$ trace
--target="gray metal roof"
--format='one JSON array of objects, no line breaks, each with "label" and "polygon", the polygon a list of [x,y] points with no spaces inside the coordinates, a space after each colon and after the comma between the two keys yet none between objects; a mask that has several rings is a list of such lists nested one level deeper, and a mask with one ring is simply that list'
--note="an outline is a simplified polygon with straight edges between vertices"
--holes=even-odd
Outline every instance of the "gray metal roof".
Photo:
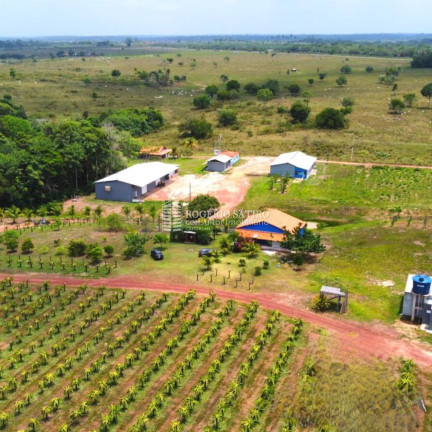
[{"label": "gray metal roof", "polygon": [[328,294],[336,295],[345,297],[345,293],[339,288],[332,287],[326,286],[322,286],[320,292]]},{"label": "gray metal roof", "polygon": [[99,180],[94,183],[100,183],[114,181],[118,181],[140,187],[143,187],[162,178],[163,177],[174,172],[178,167],[178,165],[162,163],[163,162],[150,162],[144,163],[136,164],[123,170]]},{"label": "gray metal roof", "polygon": [[215,156],[207,160],[207,163],[213,161],[221,162],[222,163],[226,163],[228,162],[233,158],[226,155],[221,154],[216,156]]},{"label": "gray metal roof", "polygon": [[316,162],[317,158],[308,155],[300,151],[293,151],[295,152],[284,153],[278,156],[271,164],[271,166],[277,165],[288,164],[295,166],[299,168],[307,170],[311,169]]}]

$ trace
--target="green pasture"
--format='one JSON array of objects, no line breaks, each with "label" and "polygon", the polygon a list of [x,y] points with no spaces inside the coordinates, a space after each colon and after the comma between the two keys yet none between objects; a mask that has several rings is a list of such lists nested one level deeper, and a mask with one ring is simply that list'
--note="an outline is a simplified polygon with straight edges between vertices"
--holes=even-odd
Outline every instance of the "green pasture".
[{"label": "green pasture", "polygon": [[[300,149],[323,158],[347,160],[364,161],[399,162],[414,164],[432,164],[429,148],[431,143],[430,127],[431,113],[424,98],[419,93],[421,88],[431,80],[429,70],[411,69],[407,58],[371,58],[322,55],[278,54],[273,57],[264,53],[188,50],[182,52],[129,56],[74,58],[10,61],[0,62],[0,81],[1,91],[12,95],[16,102],[24,105],[30,115],[39,118],[60,118],[67,116],[81,118],[84,112],[93,115],[109,109],[150,106],[160,109],[166,120],[166,127],[161,131],[144,138],[147,145],[179,146],[183,143],[178,133],[178,125],[186,118],[204,116],[214,124],[214,137],[200,142],[195,152],[211,152],[220,134],[224,148],[239,150],[244,154],[276,155],[283,151]],[[277,106],[288,108],[298,97],[290,97],[285,87],[295,82],[312,94],[310,104],[312,117],[326,107],[339,108],[341,99],[348,96],[355,99],[354,111],[349,117],[351,126],[346,130],[332,132],[290,125],[288,114],[277,114]],[[239,100],[224,103],[213,100],[210,109],[202,111],[194,110],[192,103],[193,97],[202,92],[208,84],[223,86],[219,79],[222,73],[244,85],[251,81],[261,84],[268,79],[278,79],[282,91],[273,101],[263,103],[241,91]],[[155,70],[168,67],[172,75],[187,75],[187,81],[164,88],[148,88],[136,78],[135,70]],[[401,115],[393,115],[388,112],[388,100],[410,92],[417,93],[417,101]],[[217,127],[217,108],[231,106],[238,112],[239,124],[234,129]],[[397,90],[378,83],[378,77],[386,67],[402,67]],[[352,66],[352,74],[347,75],[348,85],[339,88],[335,82],[344,63]],[[16,80],[11,80],[8,72],[12,66],[17,72]],[[119,69],[122,75],[117,78],[110,77],[112,69]],[[322,82],[318,78],[318,70],[328,75]],[[374,66],[374,73],[365,73],[365,66]],[[296,67],[298,72],[287,74],[287,70]],[[310,77],[316,81],[311,87],[308,83]],[[174,58],[171,65],[166,58]]]}]

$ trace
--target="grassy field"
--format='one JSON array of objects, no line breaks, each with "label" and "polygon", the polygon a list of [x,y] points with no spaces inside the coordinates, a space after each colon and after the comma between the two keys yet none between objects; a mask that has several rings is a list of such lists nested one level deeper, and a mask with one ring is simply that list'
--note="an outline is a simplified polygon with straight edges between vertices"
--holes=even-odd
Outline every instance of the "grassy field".
[{"label": "grassy field", "polygon": [[317,175],[310,177],[307,181],[299,183],[290,183],[285,193],[281,194],[279,184],[275,184],[270,192],[269,177],[258,177],[252,179],[252,184],[241,207],[245,209],[256,209],[270,207],[275,207],[304,219],[334,222],[350,222],[363,219],[374,219],[378,218],[390,220],[393,215],[391,211],[400,208],[402,216],[406,219],[410,216],[422,219],[426,215],[431,215],[430,197],[432,193],[432,172],[427,170],[379,167],[368,168],[349,166],[318,164]]},{"label": "grassy field", "polygon": [[[398,409],[405,400],[403,394],[395,393],[397,369],[393,362],[338,361],[320,352],[331,345],[327,339],[319,338],[320,351],[315,350],[316,330],[274,312],[262,310],[254,303],[247,305],[221,300],[213,295],[198,297],[191,291],[181,296],[170,294],[82,287],[75,289],[64,287],[12,285],[3,280],[1,287],[2,312],[0,342],[2,346],[0,389],[0,422],[2,430],[59,431],[124,431],[128,430],[173,431],[219,430],[224,431],[279,430],[289,413],[309,428],[331,423],[335,431],[382,431],[381,425],[385,423],[388,431],[400,432],[420,430],[407,427],[409,419],[414,424],[419,414],[411,404]],[[317,374],[309,382],[317,392],[305,392],[306,379],[299,379],[298,372],[305,370],[313,359]],[[342,398],[356,413],[350,428],[345,427],[346,413],[340,402]],[[347,388],[347,381],[362,384]],[[371,375],[375,385],[368,385]],[[368,410],[373,401],[373,414]],[[261,409],[253,410],[258,403]]]},{"label": "grassy field", "polygon": [[[70,116],[80,118],[85,110],[91,115],[110,109],[133,106],[140,107],[148,105],[161,109],[167,121],[167,126],[161,131],[142,139],[148,145],[165,145],[169,147],[182,145],[176,126],[186,118],[204,115],[216,125],[216,109],[228,104],[238,111],[240,125],[234,129],[215,127],[215,137],[222,133],[224,148],[240,150],[244,154],[273,155],[292,149],[299,149],[324,158],[348,160],[368,161],[401,162],[416,164],[432,164],[432,157],[428,149],[431,143],[430,130],[431,113],[418,91],[430,80],[430,70],[409,69],[409,59],[371,58],[318,55],[278,54],[274,57],[262,53],[190,51],[123,57],[69,58],[33,62],[29,60],[0,63],[0,91],[11,94],[18,103],[23,103],[30,115],[40,118]],[[313,116],[326,106],[339,107],[341,98],[348,96],[355,98],[354,112],[350,116],[350,127],[342,131],[332,132],[294,127],[287,123],[287,116],[276,114],[278,105],[288,108],[294,100],[284,88],[291,83],[298,83],[304,91],[310,91],[313,95],[310,104]],[[209,84],[222,85],[218,79],[222,73],[244,85],[251,81],[261,84],[268,78],[277,79],[281,85],[281,94],[272,101],[264,103],[242,93],[239,100],[224,104],[213,100],[211,108],[203,112],[192,109],[192,97],[201,92]],[[148,88],[136,79],[135,70],[155,70],[169,66],[172,75],[187,75],[187,81],[167,88]],[[388,114],[388,100],[392,97],[399,97],[408,92],[417,93],[417,102],[401,116]],[[378,82],[378,77],[386,67],[402,67],[396,92]],[[347,63],[352,67],[353,73],[347,76],[349,84],[341,89],[334,81],[340,74],[340,67]],[[211,152],[214,146],[214,139],[202,142],[196,151]],[[16,68],[17,80],[10,80],[9,67]],[[113,79],[110,74],[113,69],[119,69],[123,75]],[[328,73],[324,82],[318,79],[318,71]],[[365,73],[365,66],[374,66],[374,73]],[[294,67],[299,71],[287,75],[286,71]],[[308,78],[316,79],[312,87],[308,85]],[[172,65],[167,62],[168,57],[174,58]],[[91,97],[95,91],[98,98]]]}]

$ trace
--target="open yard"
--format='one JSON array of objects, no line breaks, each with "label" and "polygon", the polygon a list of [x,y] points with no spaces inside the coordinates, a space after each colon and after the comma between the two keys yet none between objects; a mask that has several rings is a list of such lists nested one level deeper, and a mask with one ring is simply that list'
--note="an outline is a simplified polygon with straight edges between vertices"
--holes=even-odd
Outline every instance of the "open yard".
[{"label": "open yard", "polygon": [[216,197],[222,205],[220,209],[220,214],[234,210],[244,199],[251,183],[251,176],[268,175],[272,158],[264,157],[246,157],[241,164],[237,164],[232,168],[227,171],[222,173],[216,172],[211,172],[204,175],[186,175],[174,177],[170,184],[150,194],[147,199],[160,201],[169,200],[177,201],[181,200],[188,201],[190,196],[193,198],[200,194],[209,194]]}]

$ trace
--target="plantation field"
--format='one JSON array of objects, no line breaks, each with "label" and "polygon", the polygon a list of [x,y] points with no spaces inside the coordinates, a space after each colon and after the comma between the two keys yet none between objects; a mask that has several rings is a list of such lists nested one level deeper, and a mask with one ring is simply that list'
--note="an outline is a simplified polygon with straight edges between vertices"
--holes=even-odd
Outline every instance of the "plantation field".
[{"label": "plantation field", "polygon": [[280,184],[275,183],[270,191],[270,181],[268,177],[261,177],[253,178],[251,187],[248,191],[241,208],[246,209],[254,209],[275,207],[294,215],[305,220],[313,220],[333,222],[352,222],[364,219],[391,219],[397,209],[406,220],[410,215],[422,221],[426,215],[431,215],[430,195],[432,197],[432,171],[403,168],[377,167],[368,168],[325,164],[318,164],[316,176],[311,176],[306,182],[294,183],[290,182],[285,192],[281,193]]},{"label": "plantation field", "polygon": [[[322,158],[346,160],[392,162],[415,164],[432,164],[432,157],[428,149],[431,143],[430,130],[431,113],[424,98],[419,93],[421,88],[430,81],[430,69],[410,69],[409,59],[395,58],[372,58],[320,55],[278,54],[274,56],[258,53],[194,50],[165,52],[160,54],[103,57],[47,59],[0,62],[0,91],[11,94],[17,103],[23,104],[31,116],[38,118],[60,118],[67,116],[81,118],[84,112],[93,115],[109,109],[150,106],[160,109],[166,120],[166,127],[161,131],[143,138],[146,144],[181,147],[183,141],[179,136],[177,126],[186,118],[204,115],[215,126],[214,137],[200,142],[194,152],[211,153],[219,134],[223,135],[223,148],[237,150],[244,154],[276,155],[283,151],[302,150]],[[290,125],[288,114],[277,114],[277,107],[288,108],[297,97],[290,97],[285,87],[294,83],[299,84],[302,90],[312,93],[310,104],[312,117],[326,107],[339,108],[342,97],[354,97],[355,103],[348,130],[332,132]],[[252,81],[260,85],[269,78],[280,81],[281,92],[273,101],[259,102],[255,96],[250,96],[241,91],[239,100],[224,103],[213,100],[210,109],[202,111],[193,109],[191,100],[209,84],[223,85],[219,79],[222,73],[244,85]],[[137,79],[135,71],[151,71],[169,67],[172,75],[187,76],[187,81],[169,87],[153,88],[147,87]],[[417,93],[417,99],[412,108],[407,108],[402,116],[388,113],[388,100],[411,92]],[[238,113],[239,125],[232,129],[217,126],[217,110],[223,106],[233,107]],[[401,67],[397,90],[377,82],[386,67]],[[352,74],[347,75],[348,85],[339,88],[335,82],[344,63],[352,66]],[[121,76],[117,78],[110,77],[113,69],[121,70]],[[12,80],[8,74],[12,66],[16,71],[16,79]],[[318,70],[328,75],[323,81],[318,79]],[[365,66],[372,66],[375,72],[365,73]],[[316,81],[311,87],[308,83],[310,77]],[[297,68],[297,72],[285,73],[292,68]],[[171,65],[167,58],[174,59]]]},{"label": "plantation field", "polygon": [[[180,295],[132,290],[81,287],[73,289],[66,286],[54,287],[47,282],[40,286],[14,285],[9,279],[0,282],[1,328],[0,428],[4,430],[55,431],[235,431],[283,431],[283,425],[290,421],[300,422],[297,431],[309,431],[326,426],[333,427],[335,431],[358,431],[381,432],[383,423],[388,431],[401,432],[422,430],[422,418],[412,402],[423,392],[417,377],[410,391],[400,386],[400,365],[395,361],[346,360],[324,333],[298,320],[289,319],[278,312],[261,309],[257,303],[243,304],[217,298],[213,293],[199,297],[192,291]],[[348,407],[355,407],[356,413],[348,427],[345,418]],[[348,380],[362,385],[347,387]],[[337,355],[332,359],[326,349]],[[341,396],[348,405],[341,406]],[[374,384],[369,386],[372,375]],[[422,373],[416,369],[416,377]]]}]

